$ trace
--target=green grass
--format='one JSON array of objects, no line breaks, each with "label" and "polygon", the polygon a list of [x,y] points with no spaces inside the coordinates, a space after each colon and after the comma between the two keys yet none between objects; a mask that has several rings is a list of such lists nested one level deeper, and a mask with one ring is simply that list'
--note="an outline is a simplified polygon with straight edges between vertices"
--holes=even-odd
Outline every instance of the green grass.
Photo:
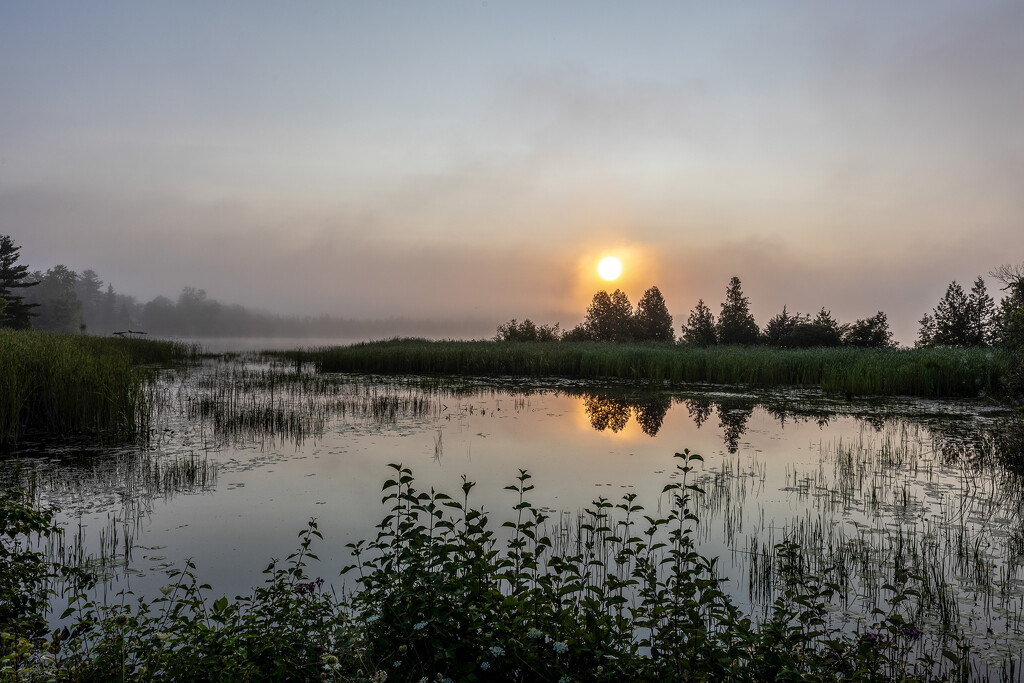
[{"label": "green grass", "polygon": [[0,330],[0,448],[14,445],[27,432],[63,436],[86,433],[110,437],[127,437],[135,434],[147,424],[149,411],[144,386],[149,373],[141,368],[142,364],[165,363],[189,356],[189,347],[171,342],[150,341],[54,334],[32,331]]},{"label": "green grass", "polygon": [[732,384],[764,388],[784,386],[815,387],[825,391],[855,395],[908,395],[932,397],[975,396],[980,392],[998,393],[1013,364],[1014,354],[1003,350],[946,348],[924,349],[867,349],[845,348],[792,349],[730,346],[703,348],[671,345],[576,342],[546,343],[477,341],[431,341],[410,339],[367,343],[292,354],[296,360],[313,361],[321,372],[409,373],[490,376],[564,377],[586,379],[614,379],[655,382]]}]

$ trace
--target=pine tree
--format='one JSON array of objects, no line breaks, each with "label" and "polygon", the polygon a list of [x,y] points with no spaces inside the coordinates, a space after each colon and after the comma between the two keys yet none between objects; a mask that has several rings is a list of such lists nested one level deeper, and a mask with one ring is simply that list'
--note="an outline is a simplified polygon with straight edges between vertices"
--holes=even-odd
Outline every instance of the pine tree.
[{"label": "pine tree", "polygon": [[17,290],[38,285],[37,281],[26,281],[28,265],[18,265],[18,258],[20,249],[8,235],[0,235],[0,300],[3,304],[0,308],[0,328],[26,329],[31,327],[31,318],[37,315],[33,310],[38,304],[25,303],[23,296],[15,293]]},{"label": "pine tree", "polygon": [[714,316],[701,298],[687,319],[687,323],[682,328],[682,339],[687,343],[697,346],[706,347],[717,344],[718,340]]},{"label": "pine tree", "polygon": [[818,341],[814,346],[839,346],[842,342],[842,335],[844,327],[837,322],[832,316],[823,306],[811,324],[815,329]]},{"label": "pine tree", "polygon": [[995,314],[995,304],[986,291],[983,279],[978,277],[969,296],[957,282],[950,283],[943,297],[930,314],[926,314],[921,320],[917,346],[962,346],[969,347],[986,346],[991,342],[993,335],[992,325]]},{"label": "pine tree", "polygon": [[760,338],[760,331],[749,309],[749,300],[742,293],[740,278],[733,276],[727,288],[726,299],[722,304],[717,327],[718,341],[723,344],[756,344]]},{"label": "pine tree", "polygon": [[1005,285],[1001,288],[1009,294],[1001,300],[995,315],[993,341],[1000,346],[1013,349],[1024,349],[1024,263],[1017,265],[1003,265],[989,274]]},{"label": "pine tree", "polygon": [[590,338],[596,341],[625,341],[632,338],[632,307],[625,294],[617,289],[611,296],[604,289],[596,293],[588,310],[586,318],[583,324]]},{"label": "pine tree", "polygon": [[787,306],[784,305],[782,312],[770,319],[765,328],[763,336],[765,341],[772,346],[788,346],[788,339],[792,334],[798,325],[808,322],[807,318],[799,314],[791,315],[788,313]]},{"label": "pine tree", "polygon": [[82,306],[74,289],[79,275],[63,265],[57,265],[43,273],[33,272],[32,277],[40,282],[39,288],[30,293],[35,302],[41,306],[35,326],[48,331],[69,333],[81,331],[82,322],[81,312]]},{"label": "pine tree", "polygon": [[77,297],[81,304],[82,325],[88,324],[91,328],[98,329],[104,322],[102,305],[103,301],[103,283],[93,269],[88,269],[77,275],[74,288]]},{"label": "pine tree", "polygon": [[988,346],[992,343],[994,336],[995,303],[992,298],[987,292],[983,278],[979,276],[975,281],[969,296],[970,320],[970,325],[968,337],[969,346]]},{"label": "pine tree", "polygon": [[639,301],[633,319],[633,324],[635,337],[640,340],[668,342],[674,341],[673,319],[669,313],[663,297],[658,287],[652,286],[643,295]]},{"label": "pine tree", "polygon": [[923,316],[919,321],[919,333],[917,341],[915,343],[915,347],[922,348],[933,346],[936,329],[935,319],[932,314],[928,313]]}]

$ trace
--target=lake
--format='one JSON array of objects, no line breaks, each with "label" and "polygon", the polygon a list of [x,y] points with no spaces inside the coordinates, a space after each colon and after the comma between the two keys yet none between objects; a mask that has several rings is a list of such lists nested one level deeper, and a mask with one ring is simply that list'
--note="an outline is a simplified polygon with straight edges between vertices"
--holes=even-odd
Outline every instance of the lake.
[{"label": "lake", "polygon": [[22,444],[6,475],[32,483],[41,501],[59,505],[67,533],[62,553],[88,553],[109,578],[97,589],[112,601],[120,590],[155,597],[171,571],[191,559],[216,596],[248,593],[271,558],[284,558],[297,547],[297,533],[314,517],[323,535],[311,573],[342,589],[339,570],[352,561],[345,544],[374,537],[375,525],[385,514],[380,492],[391,462],[411,467],[419,489],[461,494],[462,475],[477,483],[468,502],[489,512],[494,526],[512,518],[515,493],[505,490],[524,469],[532,475],[531,501],[547,513],[552,534],[569,533],[597,497],[617,503],[628,493],[652,512],[660,509],[665,484],[678,480],[676,453],[686,449],[705,458],[689,478],[704,490],[695,500],[700,550],[718,560],[737,602],[755,612],[776,596],[776,543],[796,541],[809,570],[837,566],[845,578],[835,617],[854,625],[876,605],[885,606],[886,586],[898,566],[919,574],[925,587],[916,622],[928,634],[956,627],[973,640],[979,659],[992,664],[1021,657],[1024,593],[1021,477],[1004,466],[998,429],[1002,413],[982,401],[851,400],[810,391],[750,392],[711,386],[689,388],[574,382],[316,374],[311,368],[251,354],[205,360],[199,367],[164,371],[151,389],[156,408],[147,446],[108,448]]}]

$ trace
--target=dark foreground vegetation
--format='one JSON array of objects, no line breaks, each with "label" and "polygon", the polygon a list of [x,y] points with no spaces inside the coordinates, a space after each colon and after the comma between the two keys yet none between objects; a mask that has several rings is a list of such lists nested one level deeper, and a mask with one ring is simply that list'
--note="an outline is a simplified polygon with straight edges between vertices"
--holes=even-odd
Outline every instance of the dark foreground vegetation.
[{"label": "dark foreground vegetation", "polygon": [[695,347],[666,344],[611,344],[595,342],[562,342],[558,343],[429,341],[408,339],[369,343],[292,354],[295,358],[313,361],[321,371],[341,372],[402,373],[614,379],[651,382],[732,384],[759,387],[800,386],[853,395],[909,395],[933,397],[976,396],[981,392],[998,394],[1015,363],[1016,355],[1008,350],[975,348],[871,349],[847,348],[781,349],[735,346]]},{"label": "dark foreground vegetation", "polygon": [[144,390],[146,381],[152,374],[142,366],[157,363],[163,364],[182,359],[194,351],[189,346],[172,342],[53,334],[28,330],[19,331],[0,329],[0,448],[14,444],[26,433],[38,433],[53,436],[87,434],[109,439],[130,438],[147,429],[149,417],[148,398]]},{"label": "dark foreground vegetation", "polygon": [[[382,492],[387,511],[374,540],[349,545],[356,563],[344,569],[352,589],[335,597],[312,569],[318,532],[315,520],[299,536],[299,548],[282,562],[272,561],[265,571],[267,581],[244,597],[214,599],[190,563],[151,601],[125,593],[110,606],[89,600],[87,574],[60,576],[24,543],[26,536],[56,534],[49,512],[33,508],[9,491],[0,497],[6,532],[0,550],[7,571],[0,574],[0,680],[123,681],[285,681],[574,681],[967,680],[973,675],[970,653],[955,634],[927,632],[916,619],[917,577],[902,571],[886,589],[886,607],[876,609],[863,624],[833,619],[831,602],[840,576],[808,572],[795,545],[782,543],[773,576],[781,587],[777,599],[760,614],[746,614],[726,595],[712,560],[695,552],[691,497],[698,491],[686,478],[698,456],[680,453],[679,480],[666,486],[658,512],[642,509],[632,493],[616,504],[599,498],[570,529],[554,526],[529,502],[530,476],[524,471],[509,488],[513,515],[498,528],[469,502],[474,483],[464,480],[458,496],[416,490],[411,471],[395,464]],[[50,632],[45,610],[64,607],[61,628]],[[1017,662],[1006,661],[1001,675],[1015,677]],[[70,587],[70,597],[53,593],[56,586]]]}]

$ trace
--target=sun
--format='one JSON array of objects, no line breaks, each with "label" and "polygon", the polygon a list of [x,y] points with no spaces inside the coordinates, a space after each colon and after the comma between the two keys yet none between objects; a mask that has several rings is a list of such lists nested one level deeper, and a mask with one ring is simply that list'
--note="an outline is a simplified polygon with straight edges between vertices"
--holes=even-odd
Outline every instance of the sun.
[{"label": "sun", "polygon": [[607,281],[614,281],[622,274],[622,263],[618,258],[609,256],[602,259],[598,265],[598,273],[600,277]]}]

